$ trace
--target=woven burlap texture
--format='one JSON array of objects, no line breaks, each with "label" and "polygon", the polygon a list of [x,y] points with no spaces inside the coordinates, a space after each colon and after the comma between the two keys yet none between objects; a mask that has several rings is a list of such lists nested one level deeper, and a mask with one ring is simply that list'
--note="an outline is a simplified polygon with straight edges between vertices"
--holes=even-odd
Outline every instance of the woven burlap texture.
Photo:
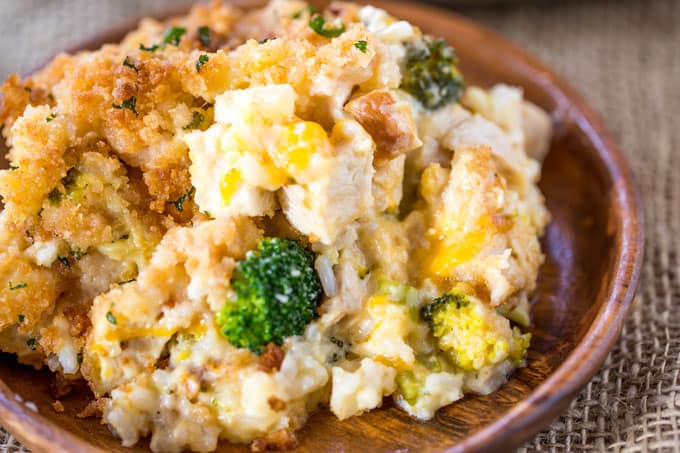
[{"label": "woven burlap texture", "polygon": [[[632,166],[644,201],[647,235],[646,252],[638,298],[617,345],[599,372],[560,418],[523,447],[521,451],[612,451],[631,452],[680,450],[680,308],[680,270],[680,123],[677,119],[680,114],[680,0],[639,0],[575,1],[551,1],[491,7],[466,7],[461,12],[493,28],[539,56],[572,83],[603,116],[620,143]],[[185,3],[184,0],[0,0],[0,56],[0,78],[14,71],[25,72],[49,56],[104,28],[113,26],[139,14],[150,14],[169,5]],[[25,451],[11,436],[0,431],[0,452]]]}]

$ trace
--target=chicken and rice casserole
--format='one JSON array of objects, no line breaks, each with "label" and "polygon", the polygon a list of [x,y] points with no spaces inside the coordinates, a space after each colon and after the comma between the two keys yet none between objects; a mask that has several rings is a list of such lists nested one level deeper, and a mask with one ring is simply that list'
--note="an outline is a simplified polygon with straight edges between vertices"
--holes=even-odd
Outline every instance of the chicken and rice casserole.
[{"label": "chicken and rice casserole", "polygon": [[251,443],[253,450],[294,447],[295,433],[313,411],[325,406],[341,420],[379,407],[386,396],[417,419],[427,419],[467,393],[488,394],[503,384],[514,369],[524,366],[529,341],[529,301],[543,257],[538,241],[549,219],[539,188],[540,162],[550,143],[551,121],[541,109],[523,99],[522,90],[500,84],[489,89],[465,86],[452,46],[375,7],[336,2],[323,12],[298,1],[275,0],[261,9],[241,10],[222,2],[195,6],[188,15],[161,22],[147,18],[119,44],[107,44],[99,50],[57,56],[47,67],[24,79],[11,75],[2,87],[0,114],[10,167],[0,172],[0,191],[5,208],[0,215],[0,350],[17,355],[20,363],[49,368],[61,383],[85,379],[95,397],[87,413],[100,415],[126,447],[149,435],[155,452],[214,451],[219,440]]}]

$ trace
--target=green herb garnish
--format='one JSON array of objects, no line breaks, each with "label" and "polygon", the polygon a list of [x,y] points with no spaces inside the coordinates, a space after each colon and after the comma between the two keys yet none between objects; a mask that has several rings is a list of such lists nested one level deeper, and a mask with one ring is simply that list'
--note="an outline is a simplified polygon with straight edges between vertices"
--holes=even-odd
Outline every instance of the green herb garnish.
[{"label": "green herb garnish", "polygon": [[24,282],[25,283],[20,283],[15,285],[14,286],[10,280],[9,285],[9,289],[12,291],[20,289],[27,288],[28,286],[28,284]]},{"label": "green herb garnish", "polygon": [[[65,197],[68,198],[71,192],[75,189],[77,184],[77,180],[80,175],[80,171],[76,167],[71,167],[68,171],[66,175],[62,178],[61,183],[64,189],[63,194],[58,187],[53,189],[48,195],[48,199],[51,204],[55,205],[60,203]],[[43,209],[41,207],[41,211],[37,212],[39,217]]]},{"label": "green herb garnish", "polygon": [[118,109],[127,109],[131,111],[137,116],[138,116],[138,112],[136,110],[136,104],[137,100],[135,96],[133,96],[126,100],[125,100],[120,104],[112,104],[112,107]]},{"label": "green herb garnish", "polygon": [[23,323],[25,319],[25,315],[23,314],[19,314],[18,317],[18,321],[19,323]]},{"label": "green herb garnish", "polygon": [[109,323],[113,325],[115,325],[117,324],[117,320],[111,311],[108,311],[106,314],[106,318]]},{"label": "green herb garnish", "polygon": [[141,42],[139,45],[139,49],[143,51],[152,52],[154,52],[160,48],[162,46],[156,45],[154,45],[147,47],[143,44]]},{"label": "green herb garnish", "polygon": [[358,49],[363,53],[366,53],[367,51],[367,41],[363,40],[360,40],[354,43],[354,47]]},{"label": "green herb garnish", "polygon": [[34,351],[36,350],[36,343],[37,343],[35,338],[29,338],[26,343],[29,348]]},{"label": "green herb garnish", "polygon": [[55,113],[51,113],[50,115],[45,118],[45,121],[49,123],[49,122],[53,121],[56,117],[56,115]]},{"label": "green herb garnish", "polygon": [[186,32],[186,28],[182,27],[172,27],[165,31],[161,45],[156,44],[148,47],[141,43],[139,45],[139,49],[143,51],[154,52],[159,49],[163,49],[167,44],[175,45],[175,46],[179,45],[182,37]]},{"label": "green herb garnish", "polygon": [[195,193],[195,187],[192,186],[188,191],[181,196],[175,201],[172,201],[168,203],[173,204],[178,212],[183,212],[184,207],[183,206],[184,202],[189,198]]},{"label": "green herb garnish", "polygon": [[210,47],[211,43],[211,31],[209,27],[207,26],[202,26],[198,28],[198,33],[199,39],[204,47]]},{"label": "green herb garnish", "polygon": [[64,265],[68,267],[70,267],[70,262],[68,258],[69,257],[62,256],[58,256],[57,259],[60,262]]},{"label": "green herb garnish", "polygon": [[316,14],[309,20],[309,24],[310,28],[320,35],[327,38],[334,38],[339,36],[344,33],[346,29],[344,23],[340,22],[340,25],[336,27],[327,27],[325,19],[320,15]]},{"label": "green herb garnish", "polygon": [[[133,278],[125,281],[118,282],[118,285],[124,285],[133,282],[137,281],[137,278]],[[115,323],[116,322],[112,323],[115,324]],[[108,318],[108,315],[107,316]]]},{"label": "green herb garnish", "polygon": [[165,32],[163,39],[163,44],[171,44],[175,46],[178,46],[180,42],[182,37],[186,32],[186,28],[182,27],[172,27]]},{"label": "green herb garnish", "polygon": [[126,56],[126,57],[123,63],[124,66],[131,68],[136,72],[138,73],[139,71],[135,64],[132,61],[129,56]]},{"label": "green herb garnish", "polygon": [[11,171],[19,169],[19,166],[15,166],[10,164],[9,166],[9,170],[13,170]]},{"label": "green herb garnish", "polygon": [[184,130],[189,130],[196,129],[200,128],[203,124],[204,120],[204,117],[200,112],[194,111],[192,116],[192,120],[188,125],[183,127]]},{"label": "green herb garnish", "polygon": [[203,54],[201,55],[200,55],[195,66],[198,73],[201,69],[209,60],[209,59],[208,55],[204,54]]}]

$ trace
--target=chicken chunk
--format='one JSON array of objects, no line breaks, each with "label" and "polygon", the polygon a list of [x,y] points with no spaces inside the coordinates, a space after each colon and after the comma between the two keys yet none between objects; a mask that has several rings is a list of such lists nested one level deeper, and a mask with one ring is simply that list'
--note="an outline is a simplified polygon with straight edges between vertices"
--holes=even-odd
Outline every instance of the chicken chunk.
[{"label": "chicken chunk", "polygon": [[304,184],[289,185],[284,188],[280,198],[284,212],[292,225],[312,240],[330,245],[346,227],[361,216],[373,203],[371,188],[373,172],[372,161],[374,147],[372,139],[357,122],[347,120],[336,123],[330,138],[333,145],[333,156],[326,160],[326,169],[313,179]]}]

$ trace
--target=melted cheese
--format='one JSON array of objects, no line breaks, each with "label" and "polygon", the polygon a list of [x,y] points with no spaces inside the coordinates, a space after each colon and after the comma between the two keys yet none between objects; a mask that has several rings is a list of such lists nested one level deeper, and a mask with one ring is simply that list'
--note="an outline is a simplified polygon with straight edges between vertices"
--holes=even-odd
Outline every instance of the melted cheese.
[{"label": "melted cheese", "polygon": [[240,171],[237,169],[231,169],[225,174],[220,183],[220,193],[223,201],[225,205],[229,204],[232,198],[239,188],[242,182],[242,177]]},{"label": "melted cheese", "polygon": [[434,229],[429,233],[431,246],[426,256],[428,263],[424,268],[424,278],[445,278],[450,277],[455,267],[472,259],[483,250],[496,230],[489,215],[485,214],[479,218],[473,228],[466,230],[459,226],[460,221],[455,221],[438,229]]},{"label": "melted cheese", "polygon": [[273,157],[278,167],[286,169],[291,176],[298,171],[303,171],[308,167],[312,154],[329,146],[329,142],[328,137],[324,129],[317,123],[309,121],[302,121],[284,126],[280,130],[278,142],[279,144]]}]

